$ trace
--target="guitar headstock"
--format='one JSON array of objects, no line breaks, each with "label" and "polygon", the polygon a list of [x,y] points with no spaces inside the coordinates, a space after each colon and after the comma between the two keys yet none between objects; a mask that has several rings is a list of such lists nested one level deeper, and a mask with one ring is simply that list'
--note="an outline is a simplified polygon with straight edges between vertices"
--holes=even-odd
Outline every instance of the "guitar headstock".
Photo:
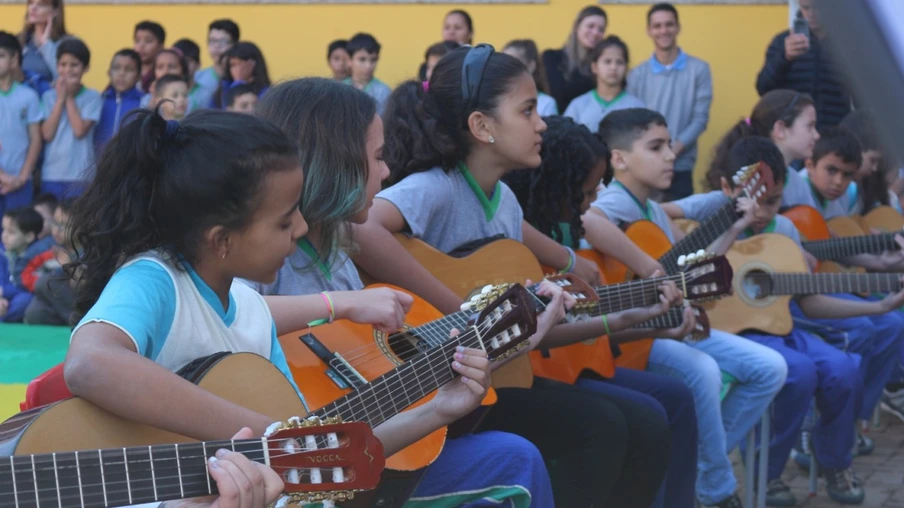
[{"label": "guitar headstock", "polygon": [[326,500],[341,501],[353,498],[355,492],[374,489],[378,486],[385,463],[383,447],[368,424],[361,422],[340,423],[338,418],[321,419],[316,417],[302,419],[295,417],[284,423],[275,424],[267,431],[266,456],[270,467],[282,477],[287,501],[294,503],[308,503]]},{"label": "guitar headstock", "polygon": [[682,268],[683,280],[678,282],[679,289],[683,291],[685,298],[696,301],[703,301],[730,294],[732,290],[733,269],[726,256],[717,256],[700,250],[695,253],[687,255],[683,255],[678,258],[678,265]]},{"label": "guitar headstock", "polygon": [[537,314],[544,306],[543,302],[537,299],[520,284],[504,284],[495,286],[486,286],[461,307],[462,311],[472,312],[469,323],[477,333],[490,361],[499,361],[515,353],[528,345],[528,339],[537,331]]},{"label": "guitar headstock", "polygon": [[736,172],[732,179],[735,186],[741,190],[741,194],[758,202],[762,201],[774,185],[774,181],[771,169],[765,163],[761,161],[742,168]]},{"label": "guitar headstock", "polygon": [[[566,315],[566,321],[572,322],[590,318],[587,314],[593,312],[598,306],[600,299],[595,289],[582,279],[570,273],[549,275],[544,279],[558,285],[564,292],[569,294],[574,298],[576,302]],[[532,290],[538,286],[536,284]]]}]

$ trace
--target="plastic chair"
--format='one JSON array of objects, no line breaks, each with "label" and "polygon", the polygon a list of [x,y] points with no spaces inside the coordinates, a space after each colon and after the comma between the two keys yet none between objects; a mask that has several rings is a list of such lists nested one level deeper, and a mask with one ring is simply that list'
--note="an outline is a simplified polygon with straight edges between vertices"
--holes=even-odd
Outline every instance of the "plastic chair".
[{"label": "plastic chair", "polygon": [[20,410],[24,411],[56,402],[73,396],[69,390],[65,383],[63,372],[63,364],[61,363],[52,368],[33,379],[28,385],[26,391],[26,397],[25,401],[20,403]]}]

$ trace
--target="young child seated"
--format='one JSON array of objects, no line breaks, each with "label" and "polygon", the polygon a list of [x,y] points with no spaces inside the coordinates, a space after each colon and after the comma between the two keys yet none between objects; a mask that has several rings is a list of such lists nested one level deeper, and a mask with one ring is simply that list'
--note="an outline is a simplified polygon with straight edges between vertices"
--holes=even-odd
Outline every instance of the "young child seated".
[{"label": "young child seated", "polygon": [[381,46],[372,35],[365,33],[358,33],[349,40],[346,47],[351,59],[350,68],[350,76],[342,82],[352,85],[370,95],[377,103],[377,113],[382,115],[391,92],[390,87],[373,76],[375,72],[380,55]]},{"label": "young child seated", "polygon": [[69,319],[74,310],[74,280],[67,275],[63,268],[75,258],[75,252],[69,232],[69,218],[73,202],[72,200],[64,200],[54,210],[52,222],[52,238],[56,243],[51,248],[35,257],[26,267],[22,276],[23,283],[34,295],[25,312],[24,322],[31,324],[60,325],[71,325]]},{"label": "young child seated", "polygon": [[43,218],[31,208],[21,208],[7,211],[3,214],[2,221],[3,232],[0,240],[5,251],[5,256],[0,262],[0,277],[2,277],[0,293],[0,321],[7,322],[21,322],[25,309],[31,299],[31,294],[22,286],[21,279],[22,272],[29,260],[37,254],[35,246],[39,234],[43,226]]},{"label": "young child seated", "polygon": [[258,95],[252,85],[248,84],[240,84],[229,89],[226,93],[227,112],[228,111],[252,114],[255,110],[259,101]]},{"label": "young child seated", "polygon": [[154,82],[154,92],[151,107],[155,108],[160,105],[160,110],[163,117],[168,120],[180,120],[185,117],[188,106],[188,86],[183,77],[172,75],[165,75]]}]

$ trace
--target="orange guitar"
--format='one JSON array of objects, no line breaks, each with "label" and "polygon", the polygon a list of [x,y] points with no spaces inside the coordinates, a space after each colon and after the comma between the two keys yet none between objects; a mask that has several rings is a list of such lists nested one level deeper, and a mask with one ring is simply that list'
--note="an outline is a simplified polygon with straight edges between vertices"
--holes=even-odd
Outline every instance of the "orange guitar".
[{"label": "orange guitar", "polygon": [[[703,301],[718,297],[729,292],[732,278],[732,269],[724,256],[704,258],[685,267],[683,271],[671,276],[637,280],[624,283],[591,288],[582,282],[573,281],[567,290],[571,293],[587,299],[587,303],[577,309],[580,317],[572,318],[579,321],[584,316],[595,317],[637,307],[652,305],[658,301],[658,287],[663,281],[672,280],[680,288],[688,301]],[[590,370],[603,377],[613,377],[615,365],[608,337],[604,340],[594,339],[563,347],[530,351],[533,374],[573,384],[584,370]],[[681,308],[676,308],[655,319],[653,323],[644,323],[643,327],[671,328],[679,326],[683,319]],[[694,308],[698,319],[697,327],[691,335],[693,339],[702,339],[709,335],[708,321],[702,309]],[[548,278],[554,282],[566,277],[574,278],[570,276],[557,275]]]},{"label": "orange guitar", "polygon": [[[84,400],[74,397],[16,415],[0,425],[0,455],[9,457],[0,461],[0,507],[34,507],[97,508],[156,502],[216,494],[216,485],[207,474],[207,459],[220,447],[244,453],[249,459],[269,465],[284,478],[286,494],[295,502],[350,499],[356,491],[376,488],[384,465],[383,448],[366,423],[338,423],[340,418],[315,416],[301,420],[290,418],[265,438],[231,441],[199,442],[115,416]],[[221,397],[267,415],[305,414],[296,392],[281,372],[266,359],[250,353],[230,354],[220,353],[188,367],[191,372],[182,372],[201,387]]]},{"label": "orange guitar", "polygon": [[[415,298],[415,304],[408,316],[426,320],[432,317],[436,319],[389,336],[375,331],[370,327],[341,320],[334,323],[283,335],[279,338],[294,379],[305,388],[306,402],[312,407],[321,407],[313,414],[340,415],[347,421],[364,421],[375,427],[401,411],[425,403],[433,397],[437,388],[453,378],[449,360],[456,346],[480,347],[486,350],[491,361],[499,361],[527,344],[527,339],[536,331],[536,310],[543,304],[520,285],[503,285],[476,296],[470,302],[471,309],[445,317],[420,299]],[[408,499],[405,492],[413,488],[411,473],[421,470],[433,462],[443,448],[447,431],[443,427],[387,459],[387,468],[381,488],[379,506],[395,505]],[[463,332],[451,340],[448,334],[453,327]],[[496,402],[494,393],[484,404]]]}]

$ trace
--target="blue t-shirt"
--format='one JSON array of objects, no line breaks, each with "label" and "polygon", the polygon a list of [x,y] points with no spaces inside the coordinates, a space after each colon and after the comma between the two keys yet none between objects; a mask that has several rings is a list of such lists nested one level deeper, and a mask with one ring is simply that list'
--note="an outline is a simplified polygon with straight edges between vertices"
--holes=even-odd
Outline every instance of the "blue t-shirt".
[{"label": "blue t-shirt", "polygon": [[[83,87],[75,97],[75,103],[83,120],[95,123],[83,137],[76,138],[65,109],[63,111],[54,138],[46,144],[42,169],[43,181],[58,182],[88,181],[93,176],[95,159],[94,144],[94,130],[101,116],[103,101],[99,92]],[[49,116],[57,100],[56,89],[51,89],[44,93],[42,100],[45,119]]]},{"label": "blue t-shirt", "polygon": [[[153,261],[142,259],[117,270],[105,287],[97,301],[74,329],[73,333],[86,323],[101,322],[117,327],[133,341],[139,354],[158,363],[164,347],[168,341],[182,339],[170,337],[177,314],[177,304],[185,305],[184,296],[179,299],[173,279],[161,265]],[[209,307],[213,309],[228,329],[233,327],[240,312],[237,305],[246,298],[236,298],[237,285],[250,292],[250,288],[235,282],[230,292],[226,310],[214,292],[187,263],[185,268],[198,292]],[[270,341],[270,360],[287,378],[301,397],[301,393],[293,380],[283,351],[277,339],[275,324],[271,320],[269,337],[263,336],[254,340]],[[194,358],[221,351],[204,351],[203,337],[186,337],[184,348],[197,348],[201,353]],[[179,370],[172,365],[172,370]]]},{"label": "blue t-shirt", "polygon": [[35,91],[24,85],[14,82],[9,90],[4,92],[0,89],[0,171],[13,175],[18,175],[25,162],[29,146],[29,125],[38,123],[44,119],[39,97]]}]

